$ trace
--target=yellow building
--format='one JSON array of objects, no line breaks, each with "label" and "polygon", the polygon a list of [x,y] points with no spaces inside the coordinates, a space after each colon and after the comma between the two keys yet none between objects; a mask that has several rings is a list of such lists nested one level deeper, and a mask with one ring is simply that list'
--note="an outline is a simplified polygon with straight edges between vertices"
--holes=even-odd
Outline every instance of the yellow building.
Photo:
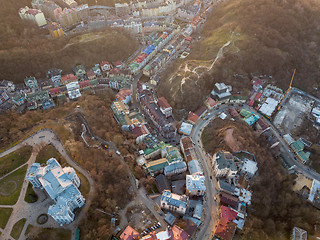
[{"label": "yellow building", "polygon": [[22,19],[29,20],[35,23],[40,27],[46,25],[47,23],[47,22],[44,15],[41,10],[35,9],[30,9],[27,5],[25,8],[21,8],[19,11],[19,15],[21,18]]},{"label": "yellow building", "polygon": [[59,26],[61,25],[55,22],[53,22],[48,24],[48,28],[50,35],[54,38],[59,38],[64,36],[64,34],[61,26]]},{"label": "yellow building", "polygon": [[73,25],[79,22],[78,13],[77,15],[77,10],[75,9],[64,8],[62,12],[60,13],[59,17],[59,21],[62,27],[68,27]]}]

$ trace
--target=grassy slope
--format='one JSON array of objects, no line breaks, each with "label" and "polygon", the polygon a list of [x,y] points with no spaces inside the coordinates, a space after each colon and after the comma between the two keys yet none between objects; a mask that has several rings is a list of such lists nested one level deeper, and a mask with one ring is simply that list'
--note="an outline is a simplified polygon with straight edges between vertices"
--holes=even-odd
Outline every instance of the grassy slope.
[{"label": "grassy slope", "polygon": [[0,208],[0,226],[3,230],[4,229],[10,216],[12,212],[12,208]]},{"label": "grassy slope", "polygon": [[[13,185],[11,183],[12,181],[16,182],[17,186],[17,188],[8,196],[6,196],[0,195],[0,205],[11,205],[15,204],[19,197],[21,188],[23,183],[27,168],[27,166],[25,166],[14,172],[5,178],[0,181],[0,190],[4,192],[11,192],[11,189],[8,189],[5,187]],[[10,183],[10,185],[7,184]]]},{"label": "grassy slope", "polygon": [[20,220],[16,223],[15,224],[13,227],[10,235],[15,239],[19,239],[21,232],[25,224],[26,220],[25,218],[24,218]]},{"label": "grassy slope", "polygon": [[31,155],[32,149],[32,147],[30,146],[26,146],[2,158],[0,158],[0,176],[1,176],[15,169],[23,164],[28,161]]},{"label": "grassy slope", "polygon": [[[284,89],[288,87],[293,69],[298,68],[293,85],[315,94],[314,87],[319,87],[319,74],[318,67],[320,63],[318,58],[319,48],[319,17],[318,13],[320,6],[318,2],[307,0],[292,1],[246,0],[240,1],[230,0],[223,3],[213,10],[204,27],[201,41],[194,43],[192,54],[184,61],[189,61],[193,59],[207,60],[214,59],[219,48],[230,39],[230,33],[234,31],[234,41],[225,51],[224,57],[217,62],[213,70],[197,81],[187,81],[183,86],[183,93],[181,93],[179,77],[170,83],[170,74],[175,71],[177,67],[165,74],[158,88],[158,92],[168,98],[169,102],[174,102],[178,108],[186,108],[191,111],[199,106],[203,100],[203,96],[208,94],[216,82],[225,82],[231,84],[235,91],[251,88],[250,82],[251,78],[250,74],[264,74],[273,76],[273,82]],[[243,74],[245,78],[235,78],[234,73]]]}]

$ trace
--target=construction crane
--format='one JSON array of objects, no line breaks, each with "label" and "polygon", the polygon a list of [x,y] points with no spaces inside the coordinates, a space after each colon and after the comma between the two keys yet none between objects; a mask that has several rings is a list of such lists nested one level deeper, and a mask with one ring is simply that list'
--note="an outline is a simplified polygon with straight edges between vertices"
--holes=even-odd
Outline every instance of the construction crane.
[{"label": "construction crane", "polygon": [[291,81],[289,87],[284,95],[284,96],[280,102],[278,107],[277,109],[278,111],[281,107],[281,105],[283,101],[284,100],[291,89],[291,88],[293,81],[296,70],[295,68],[291,79]]}]

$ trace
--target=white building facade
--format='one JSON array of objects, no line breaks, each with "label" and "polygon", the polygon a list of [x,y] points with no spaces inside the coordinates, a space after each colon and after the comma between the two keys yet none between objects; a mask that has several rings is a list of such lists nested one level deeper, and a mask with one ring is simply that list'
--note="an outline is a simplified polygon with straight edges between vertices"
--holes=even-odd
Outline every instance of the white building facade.
[{"label": "white building facade", "polygon": [[73,212],[76,208],[81,208],[85,204],[85,200],[78,188],[79,188],[80,184],[80,180],[73,168],[69,167],[62,168],[61,166],[55,158],[51,158],[47,161],[47,165],[43,167],[38,163],[33,163],[27,173],[26,179],[32,183],[33,187],[38,188],[45,189],[48,194],[52,200],[54,200],[55,204],[50,206],[48,210],[48,214],[53,217],[56,222],[60,224],[69,224],[73,221],[75,216]]},{"label": "white building facade", "polygon": [[41,10],[35,9],[30,9],[30,8],[26,6],[25,8],[21,8],[19,11],[19,15],[21,18],[22,19],[30,20],[37,24],[39,27],[43,26],[47,24],[47,22],[44,15]]},{"label": "white building facade", "polygon": [[189,200],[188,196],[184,195],[181,196],[177,194],[172,193],[168,190],[164,190],[161,199],[161,203],[160,201],[161,208],[184,215],[186,211]]}]

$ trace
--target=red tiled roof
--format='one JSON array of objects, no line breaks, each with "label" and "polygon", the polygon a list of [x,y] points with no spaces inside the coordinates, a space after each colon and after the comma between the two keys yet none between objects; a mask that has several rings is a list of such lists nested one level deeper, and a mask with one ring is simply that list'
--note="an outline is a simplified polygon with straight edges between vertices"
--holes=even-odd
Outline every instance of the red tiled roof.
[{"label": "red tiled roof", "polygon": [[138,239],[139,235],[139,233],[130,226],[127,226],[127,227],[120,236],[120,239],[123,240],[134,240]]},{"label": "red tiled roof", "polygon": [[127,96],[130,96],[131,94],[131,90],[129,89],[121,89],[115,96],[116,100],[121,101],[125,100]]},{"label": "red tiled roof", "polygon": [[110,74],[114,74],[115,75],[120,73],[119,69],[115,68],[114,68],[110,70]]},{"label": "red tiled roof", "polygon": [[90,81],[88,80],[84,81],[79,82],[80,89],[81,88],[82,88],[90,86]]},{"label": "red tiled roof", "polygon": [[223,218],[226,222],[230,222],[236,219],[237,215],[237,212],[234,210],[230,208],[225,206],[221,206],[221,218]]},{"label": "red tiled roof", "polygon": [[77,80],[77,77],[73,74],[69,73],[71,74],[63,75],[61,78],[61,80],[62,82],[71,81]]},{"label": "red tiled roof", "polygon": [[95,74],[92,70],[88,70],[87,73],[87,75],[88,77],[95,76]]},{"label": "red tiled roof", "polygon": [[182,229],[176,225],[174,225],[172,229],[173,237],[174,240],[185,240],[189,239],[190,236]]},{"label": "red tiled roof", "polygon": [[254,99],[257,100],[261,97],[262,93],[260,92],[258,92],[255,97]]},{"label": "red tiled roof", "polygon": [[57,88],[53,88],[49,89],[49,93],[52,95],[53,95],[57,94],[61,92],[61,88],[59,87],[55,87]]},{"label": "red tiled roof", "polygon": [[183,146],[183,148],[186,152],[187,149],[193,148],[193,144],[191,139],[189,137],[185,137],[181,139],[181,142]]},{"label": "red tiled roof", "polygon": [[264,131],[267,127],[268,129],[268,125],[263,119],[259,118],[257,122],[257,123]]},{"label": "red tiled roof", "polygon": [[239,116],[239,115],[236,109],[232,108],[229,110],[229,111],[231,115],[231,116],[235,117]]},{"label": "red tiled roof", "polygon": [[195,113],[198,117],[202,117],[201,116],[206,110],[207,109],[203,106],[200,107],[200,108],[195,111]]},{"label": "red tiled roof", "polygon": [[109,65],[111,64],[107,61],[102,61],[100,64],[100,66]]},{"label": "red tiled roof", "polygon": [[250,100],[248,104],[249,106],[253,106],[254,102],[254,100]]},{"label": "red tiled roof", "polygon": [[189,111],[188,120],[189,121],[194,123],[197,122],[198,118],[199,119],[198,115],[194,114],[196,113],[190,112]]},{"label": "red tiled roof", "polygon": [[159,107],[166,108],[170,108],[171,106],[170,105],[164,97],[160,97],[158,100],[157,105],[158,103]]},{"label": "red tiled roof", "polygon": [[236,223],[232,222],[227,223],[224,219],[220,219],[218,226],[215,232],[215,237],[216,235],[219,239],[226,240],[232,240],[233,237],[235,233],[236,227]]},{"label": "red tiled roof", "polygon": [[213,99],[210,97],[208,97],[206,101],[209,105],[210,107],[214,107],[218,102]]},{"label": "red tiled roof", "polygon": [[121,61],[115,61],[113,65],[116,67],[120,67],[122,65]]}]

